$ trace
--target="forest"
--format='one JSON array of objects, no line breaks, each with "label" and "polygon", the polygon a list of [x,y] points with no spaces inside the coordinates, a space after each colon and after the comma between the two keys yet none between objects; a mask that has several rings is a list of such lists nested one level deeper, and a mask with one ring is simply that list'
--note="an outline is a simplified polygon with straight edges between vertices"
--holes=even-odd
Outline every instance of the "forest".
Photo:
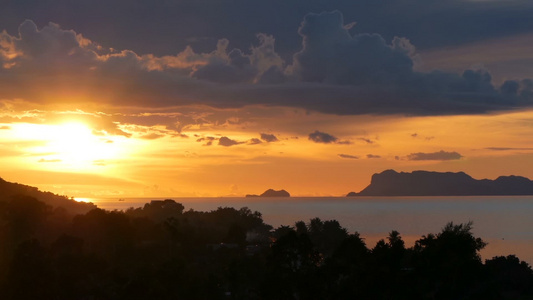
[{"label": "forest", "polygon": [[533,299],[533,271],[529,265],[513,255],[496,257],[482,261],[480,253],[487,243],[472,234],[472,224],[444,224],[442,231],[421,236],[412,247],[406,247],[399,232],[394,231],[374,245],[367,245],[358,232],[350,233],[335,220],[313,219],[275,228],[263,222],[261,213],[245,208],[222,207],[208,212],[190,210],[171,199],[151,202],[140,208],[131,208],[125,211],[109,211],[93,208],[84,213],[74,213],[62,207],[53,207],[29,195],[14,195],[0,202],[0,291],[3,299],[373,299]]}]

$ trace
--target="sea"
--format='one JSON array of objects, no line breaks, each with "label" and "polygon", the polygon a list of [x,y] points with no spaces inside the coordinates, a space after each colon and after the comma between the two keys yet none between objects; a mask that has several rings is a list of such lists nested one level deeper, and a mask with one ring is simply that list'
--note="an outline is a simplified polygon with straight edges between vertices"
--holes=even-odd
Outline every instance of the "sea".
[{"label": "sea", "polygon": [[512,254],[533,266],[533,196],[497,196],[409,197],[301,197],[279,198],[237,198],[231,197],[209,198],[182,198],[178,197],[154,198],[86,198],[77,200],[89,201],[106,210],[125,210],[131,207],[141,207],[153,200],[172,199],[184,205],[186,210],[205,211],[215,210],[219,207],[232,207],[238,209],[245,207],[261,213],[264,222],[276,228],[282,225],[292,225],[301,220],[307,223],[311,219],[317,217],[323,220],[336,220],[351,233],[357,232],[364,238],[368,248],[372,248],[381,239],[385,239],[392,230],[399,231],[407,246],[411,246],[424,235],[440,232],[447,223],[451,222],[455,224],[473,222],[473,232],[476,237],[480,237],[489,244],[481,253],[482,259],[489,259],[495,256],[506,256]]}]

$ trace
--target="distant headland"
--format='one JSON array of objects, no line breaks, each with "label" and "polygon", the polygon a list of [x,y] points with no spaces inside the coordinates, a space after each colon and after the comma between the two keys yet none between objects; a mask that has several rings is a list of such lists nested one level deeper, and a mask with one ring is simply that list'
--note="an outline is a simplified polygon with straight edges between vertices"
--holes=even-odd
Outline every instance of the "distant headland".
[{"label": "distant headland", "polygon": [[397,172],[393,170],[388,170],[372,175],[371,184],[358,193],[354,192],[347,193],[347,197],[358,196],[464,196],[487,195],[533,195],[533,181],[527,178],[519,176],[501,176],[494,180],[484,179],[479,180],[475,179],[463,172],[454,173],[452,172],[446,172],[414,171],[410,173],[406,172]]},{"label": "distant headland", "polygon": [[283,190],[277,190],[269,189],[260,195],[250,194],[248,194],[244,197],[290,197],[290,194],[286,191],[282,189]]}]

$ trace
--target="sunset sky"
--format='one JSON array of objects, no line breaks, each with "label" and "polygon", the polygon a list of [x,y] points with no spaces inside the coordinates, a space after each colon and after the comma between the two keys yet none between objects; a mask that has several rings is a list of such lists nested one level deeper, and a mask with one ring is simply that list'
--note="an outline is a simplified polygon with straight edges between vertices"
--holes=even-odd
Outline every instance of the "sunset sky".
[{"label": "sunset sky", "polygon": [[393,0],[374,1],[352,0],[79,0],[26,0],[0,3],[0,178],[34,186],[44,190],[75,197],[105,197],[238,196],[261,193],[268,188],[285,189],[295,196],[339,196],[365,188],[372,174],[385,170],[408,171],[418,170],[464,172],[478,179],[512,174],[533,178],[533,2],[528,0]]}]

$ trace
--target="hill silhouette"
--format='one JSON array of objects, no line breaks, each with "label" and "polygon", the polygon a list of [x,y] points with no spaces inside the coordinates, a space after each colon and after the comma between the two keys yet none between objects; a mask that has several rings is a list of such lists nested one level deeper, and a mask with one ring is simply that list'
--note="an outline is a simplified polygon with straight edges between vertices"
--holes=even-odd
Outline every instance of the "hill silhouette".
[{"label": "hill silhouette", "polygon": [[461,196],[484,195],[533,195],[533,181],[527,178],[519,176],[501,176],[494,180],[484,179],[479,180],[475,179],[463,172],[454,173],[452,172],[444,172],[414,171],[410,173],[406,172],[397,172],[393,170],[388,170],[372,175],[371,184],[358,193],[351,192],[346,196]]},{"label": "hill silhouette", "polygon": [[279,190],[269,189],[260,195],[249,194],[245,196],[247,197],[290,197],[290,194],[286,191],[282,189],[283,190]]},{"label": "hill silhouette", "polygon": [[9,182],[1,178],[0,179],[0,202],[7,202],[16,196],[27,196],[32,197],[54,208],[60,207],[72,214],[83,214],[97,207],[95,204],[89,203],[78,202],[65,196],[58,195],[53,193],[40,191],[38,188],[22,184]]}]

